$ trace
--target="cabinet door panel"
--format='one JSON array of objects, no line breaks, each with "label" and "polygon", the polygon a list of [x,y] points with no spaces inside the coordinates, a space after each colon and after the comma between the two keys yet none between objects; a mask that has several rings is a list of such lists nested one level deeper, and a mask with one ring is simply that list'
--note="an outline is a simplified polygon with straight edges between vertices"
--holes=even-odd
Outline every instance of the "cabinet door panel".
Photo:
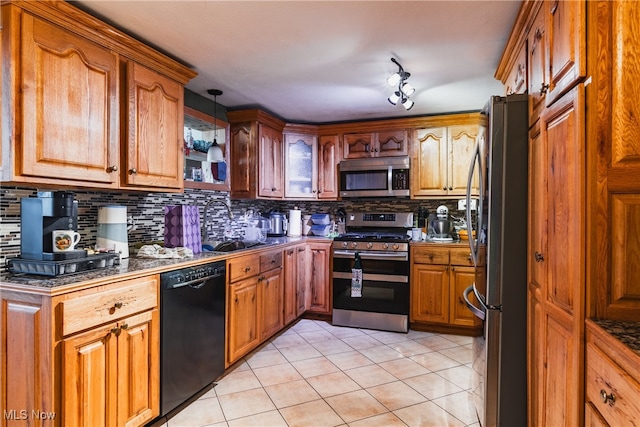
[{"label": "cabinet door panel", "polygon": [[285,197],[299,199],[315,199],[318,193],[317,150],[317,144],[316,137],[311,135],[285,134]]},{"label": "cabinet door panel", "polygon": [[255,196],[256,180],[251,171],[255,170],[256,153],[252,150],[251,137],[251,127],[245,124],[231,126],[231,157],[232,161],[231,170],[231,196],[234,198],[249,198]]},{"label": "cabinet door panel", "polygon": [[110,330],[117,327],[115,323],[74,336],[63,341],[63,370],[62,374],[63,382],[63,425],[76,426],[107,426],[116,425],[117,403],[117,337]]},{"label": "cabinet door panel", "polygon": [[128,62],[128,134],[127,169],[122,171],[122,178],[128,185],[172,188],[179,189],[183,187],[183,151],[183,88],[181,84],[147,68],[132,62]]},{"label": "cabinet door panel", "polygon": [[417,152],[415,160],[412,165],[412,184],[414,196],[420,196],[441,195],[446,189],[447,161],[448,156],[447,149],[447,130],[443,127],[438,128],[420,129],[417,132]]},{"label": "cabinet door panel", "polygon": [[544,399],[541,403],[544,415],[541,425],[555,426],[566,425],[577,425],[578,406],[583,407],[583,401],[576,389],[580,381],[576,364],[577,357],[575,350],[576,338],[572,326],[572,321],[567,314],[551,307],[547,303],[542,341],[545,349],[544,360],[544,382],[543,387]]},{"label": "cabinet door panel", "polygon": [[318,199],[338,199],[338,166],[340,159],[339,137],[337,135],[319,136],[318,149]]},{"label": "cabinet door panel", "polygon": [[257,288],[258,284],[257,277],[253,277],[229,286],[229,297],[227,305],[229,309],[227,332],[227,365],[231,364],[247,353],[257,345],[259,341],[257,306],[258,302]]},{"label": "cabinet door panel", "polygon": [[548,167],[547,158],[546,139],[541,138],[539,126],[535,126],[530,133],[529,154],[529,204],[528,208],[529,240],[528,261],[529,271],[529,282],[539,287],[546,285],[546,266],[545,257],[548,256],[547,249],[547,174]]},{"label": "cabinet door panel", "polygon": [[109,187],[118,185],[118,174],[110,172],[110,167],[119,164],[118,104],[117,67],[117,56],[110,51],[25,13],[23,17],[22,61],[22,140],[16,143],[16,174],[59,180],[72,180],[96,182]]},{"label": "cabinet door panel", "polygon": [[[448,179],[447,185],[448,195],[453,196],[466,196],[466,191],[469,172],[469,166],[474,150],[478,133],[478,126],[453,126],[449,128],[449,138],[450,152],[448,168]],[[472,181],[472,194],[479,194],[479,180],[477,172]]]},{"label": "cabinet door panel", "polygon": [[118,338],[118,425],[129,426],[140,425],[156,417],[159,413],[159,366],[157,357],[160,353],[159,340],[159,319],[157,309],[120,321],[121,332]]},{"label": "cabinet door panel", "polygon": [[318,313],[328,314],[331,313],[330,274],[330,254],[331,242],[326,243],[315,243],[309,244],[309,264],[306,271],[309,271],[310,294],[310,305],[309,310]]},{"label": "cabinet door panel", "polygon": [[529,102],[529,125],[532,126],[538,119],[545,104],[545,95],[547,90],[546,75],[546,41],[544,3],[537,13],[531,28],[527,39],[528,53],[528,76],[529,82],[528,86]]},{"label": "cabinet door panel", "polygon": [[635,321],[638,317],[632,314],[640,309],[640,283],[638,279],[640,275],[640,195],[634,194],[611,194],[611,269],[609,305],[607,309],[608,313],[622,317],[626,314],[630,321]]},{"label": "cabinet door panel", "polygon": [[377,155],[381,157],[392,156],[402,156],[408,154],[408,141],[407,132],[404,130],[380,132],[377,135]]},{"label": "cabinet door panel", "polygon": [[549,257],[547,258],[549,275],[547,300],[571,313],[577,308],[581,310],[584,284],[585,230],[584,210],[577,208],[583,206],[585,192],[584,149],[584,104],[583,99],[584,87],[581,84],[562,98],[561,102],[546,110],[541,118],[541,131],[548,150],[548,240]]},{"label": "cabinet door panel", "polygon": [[306,245],[303,245],[297,248],[297,285],[296,294],[297,302],[296,317],[298,317],[304,313],[311,306],[306,299],[310,292],[310,275],[307,271],[307,254]]},{"label": "cabinet door panel", "polygon": [[548,22],[546,26],[547,30],[548,56],[548,74],[547,81],[549,85],[549,92],[546,98],[546,104],[550,105],[582,78],[586,75],[586,28],[585,21],[586,1],[571,1],[551,0],[546,2]]},{"label": "cabinet door panel", "polygon": [[[463,267],[457,266],[451,268],[451,272],[450,287],[451,291],[450,298],[450,324],[466,326],[474,326],[480,323],[479,319],[469,310],[463,298],[463,293],[465,289],[476,281],[476,269],[472,267]],[[476,299],[474,294],[470,294],[470,300],[475,306],[479,306],[479,302]]]},{"label": "cabinet door panel", "polygon": [[440,323],[448,323],[449,319],[449,279],[448,266],[436,265],[414,265],[412,273],[411,284],[411,321],[422,321]]},{"label": "cabinet door panel", "polygon": [[344,145],[344,159],[369,157],[373,156],[374,142],[372,133],[365,133],[363,134],[345,134],[343,143]]},{"label": "cabinet door panel", "polygon": [[281,329],[284,324],[283,318],[282,283],[282,278],[281,269],[277,268],[260,277],[259,282],[259,300],[261,305],[260,309],[261,327],[261,341],[266,339]]},{"label": "cabinet door panel", "polygon": [[259,139],[260,165],[260,185],[259,196],[273,198],[282,198],[284,194],[283,187],[283,148],[282,134],[269,126],[258,124]]}]

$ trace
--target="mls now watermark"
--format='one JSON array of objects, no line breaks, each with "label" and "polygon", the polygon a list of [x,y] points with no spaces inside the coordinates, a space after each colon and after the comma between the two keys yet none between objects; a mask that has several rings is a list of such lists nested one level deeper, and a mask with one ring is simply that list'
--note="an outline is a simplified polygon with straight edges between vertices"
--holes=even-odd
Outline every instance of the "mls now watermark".
[{"label": "mls now watermark", "polygon": [[55,420],[56,412],[51,412],[36,410],[14,410],[4,410],[4,420],[28,420],[30,419],[35,420]]}]

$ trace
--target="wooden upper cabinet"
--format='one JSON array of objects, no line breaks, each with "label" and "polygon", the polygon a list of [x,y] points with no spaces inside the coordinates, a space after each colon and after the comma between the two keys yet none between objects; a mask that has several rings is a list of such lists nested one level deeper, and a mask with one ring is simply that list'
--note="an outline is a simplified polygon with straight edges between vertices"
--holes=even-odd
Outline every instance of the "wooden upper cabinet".
[{"label": "wooden upper cabinet", "polygon": [[316,199],[319,191],[318,186],[318,157],[317,136],[308,134],[285,133],[285,197],[297,199]]},{"label": "wooden upper cabinet", "polygon": [[546,99],[547,105],[551,105],[563,94],[586,76],[586,2],[578,1],[546,0],[543,6],[547,17],[546,28],[547,37],[546,39],[548,55],[548,73],[545,83],[549,85]]},{"label": "wooden upper cabinet", "polygon": [[[451,196],[456,197],[466,195],[469,167],[474,150],[479,129],[478,124],[469,124],[419,129],[417,131],[413,151],[411,184],[413,197]],[[479,181],[477,177],[472,181],[472,193],[477,194],[479,190]]]},{"label": "wooden upper cabinet", "polygon": [[411,167],[411,183],[413,196],[425,196],[440,195],[446,187],[447,159],[448,159],[447,136],[447,131],[446,127],[436,127],[438,128],[417,129],[414,151],[415,155]]},{"label": "wooden upper cabinet", "polygon": [[408,155],[408,132],[405,130],[395,130],[391,131],[382,131],[375,133],[348,133],[343,136],[344,159],[370,157],[384,157]]},{"label": "wooden upper cabinet", "polygon": [[640,315],[640,242],[640,121],[640,105],[638,101],[640,74],[640,26],[640,3],[633,1],[597,1],[588,3],[589,28],[598,29],[589,35],[589,73],[593,78],[592,84],[588,86],[588,93],[599,102],[597,108],[591,109],[587,117],[587,141],[588,157],[593,158],[595,171],[592,176],[593,189],[589,206],[595,232],[590,235],[592,250],[589,255],[597,258],[598,262],[590,268],[590,274],[593,278],[593,297],[590,302],[588,316],[625,321],[637,321]]},{"label": "wooden upper cabinet", "polygon": [[141,187],[160,187],[181,189],[183,184],[183,98],[184,90],[181,84],[141,65],[129,61],[127,68],[128,100],[128,121],[127,125],[128,147],[126,155],[126,169],[121,172],[123,182],[129,185]]},{"label": "wooden upper cabinet", "polygon": [[317,167],[318,177],[318,199],[337,199],[339,194],[338,185],[338,165],[341,158],[340,153],[340,139],[338,135],[325,135],[318,138],[318,163]]},{"label": "wooden upper cabinet", "polygon": [[258,128],[259,140],[259,158],[260,168],[259,173],[260,179],[258,196],[268,198],[282,198],[284,195],[284,172],[283,163],[284,149],[282,132],[264,124],[259,124]]},{"label": "wooden upper cabinet", "polygon": [[2,2],[3,29],[2,33],[3,114],[8,116],[2,150],[2,182],[63,187],[116,188],[177,191],[182,190],[182,131],[183,85],[197,73],[65,2]]},{"label": "wooden upper cabinet", "polygon": [[11,139],[13,143],[12,162],[13,176],[7,178],[22,182],[46,183],[65,182],[72,184],[85,181],[104,187],[115,187],[119,184],[117,172],[112,169],[119,165],[118,98],[118,63],[116,54],[92,42],[28,13],[23,13],[21,19],[22,55],[20,59],[22,73],[12,75],[21,89],[21,109],[19,99],[13,99],[15,126]]},{"label": "wooden upper cabinet", "polygon": [[252,199],[259,198],[280,199],[284,198],[284,149],[283,130],[286,123],[260,110],[248,110],[228,111],[227,115],[230,125],[231,163],[231,198],[236,199]]},{"label": "wooden upper cabinet", "polygon": [[528,83],[529,105],[529,123],[531,127],[538,119],[542,110],[545,106],[545,99],[549,85],[546,79],[546,63],[547,59],[546,50],[546,36],[544,5],[541,4],[536,14],[528,34],[527,40],[528,58]]},{"label": "wooden upper cabinet", "polygon": [[505,84],[505,95],[526,93],[528,88],[527,73],[527,46],[525,41],[523,40],[518,49],[516,58],[507,78],[503,83]]}]

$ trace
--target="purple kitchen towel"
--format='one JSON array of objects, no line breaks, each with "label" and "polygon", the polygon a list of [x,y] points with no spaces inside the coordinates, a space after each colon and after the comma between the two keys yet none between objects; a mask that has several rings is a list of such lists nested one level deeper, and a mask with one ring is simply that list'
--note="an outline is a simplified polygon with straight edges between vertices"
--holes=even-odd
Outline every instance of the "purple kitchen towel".
[{"label": "purple kitchen towel", "polygon": [[170,205],[165,207],[164,246],[168,248],[185,247],[191,249],[195,255],[201,251],[200,216],[198,206],[184,205]]}]

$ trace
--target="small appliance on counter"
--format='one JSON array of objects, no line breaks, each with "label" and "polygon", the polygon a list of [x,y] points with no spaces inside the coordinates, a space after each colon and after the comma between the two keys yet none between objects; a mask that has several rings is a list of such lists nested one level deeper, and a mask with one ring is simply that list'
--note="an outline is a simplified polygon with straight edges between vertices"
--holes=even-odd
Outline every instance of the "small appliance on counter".
[{"label": "small appliance on counter", "polygon": [[282,237],[286,235],[288,225],[286,215],[283,213],[270,210],[266,214],[270,221],[270,230],[267,235],[269,237]]},{"label": "small appliance on counter", "polygon": [[55,252],[53,246],[54,235],[59,235],[61,231],[68,230],[77,233],[78,223],[78,203],[74,198],[74,193],[65,191],[44,191],[37,193],[37,197],[26,197],[21,199],[21,253],[19,257],[7,259],[6,266],[7,270],[14,273],[26,273],[51,276],[73,273],[91,269],[109,267],[119,263],[119,255],[114,253],[108,253],[88,255],[87,250],[70,248]]},{"label": "small appliance on counter", "polygon": [[98,208],[98,222],[96,246],[98,249],[113,250],[117,253],[119,253],[121,258],[129,258],[128,234],[127,213],[127,206],[121,206],[109,205]]},{"label": "small appliance on counter", "polygon": [[441,205],[436,210],[436,216],[430,221],[429,228],[429,239],[436,242],[451,242],[455,239],[450,235],[453,229],[451,220],[449,217],[448,207]]}]

